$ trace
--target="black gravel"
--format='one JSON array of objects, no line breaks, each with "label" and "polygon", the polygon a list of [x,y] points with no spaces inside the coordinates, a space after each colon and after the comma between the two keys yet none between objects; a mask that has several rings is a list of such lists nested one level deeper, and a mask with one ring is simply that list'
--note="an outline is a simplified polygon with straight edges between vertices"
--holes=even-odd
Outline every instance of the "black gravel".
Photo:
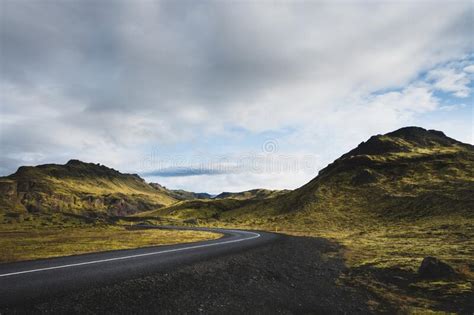
[{"label": "black gravel", "polygon": [[339,276],[347,270],[338,254],[338,246],[324,239],[300,237],[283,237],[273,243],[241,253],[216,258],[139,278],[120,282],[102,287],[90,288],[45,300],[37,301],[30,305],[19,305],[12,308],[2,310],[1,313],[79,313],[83,314],[104,313],[112,314],[123,313],[196,314],[255,314],[260,313],[287,314],[366,314],[373,311],[367,306],[377,299],[362,289],[355,289],[341,283]]}]

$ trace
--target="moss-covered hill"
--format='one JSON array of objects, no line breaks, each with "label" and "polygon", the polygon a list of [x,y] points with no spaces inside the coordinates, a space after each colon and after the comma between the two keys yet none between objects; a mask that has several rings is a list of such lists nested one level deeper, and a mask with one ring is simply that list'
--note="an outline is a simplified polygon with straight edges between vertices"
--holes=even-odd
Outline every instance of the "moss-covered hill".
[{"label": "moss-covered hill", "polygon": [[414,127],[407,127],[388,134],[374,136],[320,171],[319,175],[309,183],[296,190],[269,200],[256,203],[254,207],[248,207],[227,213],[228,218],[245,218],[251,220],[256,216],[263,217],[279,218],[314,225],[328,226],[365,224],[369,220],[397,221],[448,216],[474,217],[474,146],[457,141],[445,136],[442,132]]},{"label": "moss-covered hill", "polygon": [[17,172],[9,176],[0,178],[0,212],[63,212],[81,214],[92,212],[116,215],[124,215],[146,210],[150,210],[174,203],[176,200],[165,193],[159,191],[135,174],[123,174],[113,169],[98,164],[86,163],[76,160],[70,160],[66,165],[49,164],[32,167],[20,167]]},{"label": "moss-covered hill", "polygon": [[261,200],[254,198],[253,202],[234,200],[230,203],[227,199],[194,203],[187,202],[154,212],[155,215],[205,218],[244,224],[253,224],[321,227],[325,229],[365,226],[369,223],[408,221],[425,218],[460,216],[474,218],[474,147],[447,137],[442,132],[415,127],[407,127],[384,135],[373,136],[323,169],[312,181],[298,189]]}]

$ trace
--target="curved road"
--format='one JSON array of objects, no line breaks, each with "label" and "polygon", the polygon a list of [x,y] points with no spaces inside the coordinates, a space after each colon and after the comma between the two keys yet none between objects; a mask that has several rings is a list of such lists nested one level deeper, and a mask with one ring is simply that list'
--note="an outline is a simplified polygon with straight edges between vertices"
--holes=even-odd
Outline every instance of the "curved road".
[{"label": "curved road", "polygon": [[[223,237],[219,239],[201,242],[122,250],[46,259],[5,264],[0,264],[0,306],[7,306],[22,303],[28,303],[38,299],[52,297],[79,289],[116,283],[121,281],[171,269],[187,264],[230,253],[237,252],[273,241],[279,236],[273,233],[223,229],[199,228],[188,228],[194,230],[201,230],[222,233]],[[162,228],[183,229],[176,227],[160,227]]]}]

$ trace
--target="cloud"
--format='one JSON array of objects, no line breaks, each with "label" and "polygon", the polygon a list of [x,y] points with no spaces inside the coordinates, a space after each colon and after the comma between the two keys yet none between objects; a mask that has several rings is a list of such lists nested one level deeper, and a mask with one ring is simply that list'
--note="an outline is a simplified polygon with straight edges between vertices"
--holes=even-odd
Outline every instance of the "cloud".
[{"label": "cloud", "polygon": [[470,65],[463,68],[464,72],[469,73],[474,73],[474,65]]},{"label": "cloud", "polygon": [[[2,147],[2,173],[12,172],[18,165],[48,162],[64,162],[73,157],[102,163],[124,171],[141,172],[140,163],[150,148],[185,143],[213,142],[216,137],[228,134],[230,129],[237,128],[256,134],[288,128],[296,129],[290,144],[291,135],[278,142],[287,144],[289,151],[301,150],[303,154],[321,154],[324,161],[337,157],[339,151],[373,133],[378,133],[414,121],[416,116],[436,110],[442,102],[434,96],[437,89],[463,98],[469,94],[469,64],[453,67],[448,62],[465,58],[472,50],[471,30],[472,8],[469,2],[443,3],[438,2],[396,3],[263,2],[113,1],[62,2],[47,0],[40,3],[32,1],[7,1],[2,4],[0,39],[2,49],[0,86],[0,143]],[[242,187],[240,174],[213,174],[231,186]],[[288,183],[291,174],[280,174]],[[429,80],[419,76],[428,71]],[[186,177],[195,181],[200,175]]]},{"label": "cloud", "polygon": [[421,83],[415,83],[414,85],[410,85],[402,90],[400,91],[395,91],[368,97],[365,101],[368,107],[384,107],[385,109],[392,110],[402,113],[408,113],[412,112],[419,113],[431,111],[437,108],[439,104],[439,100],[434,96],[431,87]]},{"label": "cloud", "polygon": [[432,70],[428,74],[428,79],[432,81],[435,88],[442,91],[447,92],[453,93],[456,97],[464,98],[469,96],[470,90],[469,86],[470,81],[466,73],[466,72],[455,70],[457,69],[444,68]]},{"label": "cloud", "polygon": [[191,167],[176,167],[172,168],[166,168],[158,170],[146,172],[140,174],[147,177],[185,177],[189,176],[208,175],[214,175],[230,173],[230,170],[218,169],[211,168]]}]

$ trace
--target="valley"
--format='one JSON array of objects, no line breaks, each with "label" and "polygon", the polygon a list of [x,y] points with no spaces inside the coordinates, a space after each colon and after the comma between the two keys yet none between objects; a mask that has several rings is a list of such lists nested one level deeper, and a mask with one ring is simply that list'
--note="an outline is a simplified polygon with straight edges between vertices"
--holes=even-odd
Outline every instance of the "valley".
[{"label": "valley", "polygon": [[[137,175],[124,174],[96,164],[71,161],[66,164],[21,168],[16,173],[1,179],[1,233],[12,237],[2,237],[2,246],[7,249],[2,259],[8,261],[80,253],[84,252],[71,236],[61,238],[54,236],[54,231],[72,235],[85,233],[82,243],[90,243],[90,251],[155,245],[211,239],[218,236],[190,232],[189,236],[177,231],[154,235],[146,230],[124,231],[126,226],[141,224],[219,227],[270,231],[288,235],[295,243],[300,238],[324,239],[333,244],[332,250],[324,255],[325,259],[336,259],[345,265],[332,284],[369,292],[371,299],[369,310],[376,312],[390,309],[410,313],[422,310],[453,311],[458,307],[464,312],[473,309],[474,261],[474,147],[447,137],[442,132],[415,127],[406,127],[384,135],[373,136],[320,171],[312,181],[293,191],[254,190],[237,193],[224,193],[213,198],[209,195],[172,191],[158,184],[148,184]],[[430,278],[421,277],[418,270],[422,261],[428,257],[435,257],[451,266],[456,271],[449,277],[434,275]],[[27,243],[36,250],[38,256],[14,254]],[[62,249],[42,254],[48,239]],[[321,248],[308,246],[305,250],[318,252]]]}]

